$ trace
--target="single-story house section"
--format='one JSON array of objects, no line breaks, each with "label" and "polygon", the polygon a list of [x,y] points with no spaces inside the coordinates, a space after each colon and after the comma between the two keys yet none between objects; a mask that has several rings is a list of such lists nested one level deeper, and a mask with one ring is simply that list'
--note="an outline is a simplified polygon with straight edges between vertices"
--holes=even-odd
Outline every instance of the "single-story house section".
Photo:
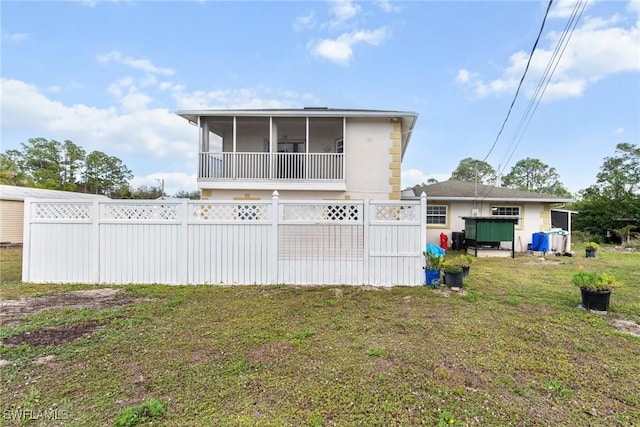
[{"label": "single-story house section", "polygon": [[24,201],[26,198],[47,199],[71,199],[75,200],[80,199],[108,199],[106,196],[90,194],[24,187],[5,185],[0,185],[0,244],[5,245],[21,245],[23,241],[24,209]]},{"label": "single-story house section", "polygon": [[[440,233],[446,234],[450,248],[454,237],[458,238],[465,227],[464,217],[518,217],[514,227],[514,248],[511,247],[511,242],[501,242],[501,249],[512,249],[516,252],[526,252],[533,239],[532,236],[537,233],[552,231],[552,211],[555,206],[560,212],[564,204],[574,202],[573,199],[559,196],[460,181],[451,180],[417,187],[403,192],[403,198],[417,198],[424,191],[427,196],[427,243],[440,244]],[[549,234],[549,251],[570,252],[570,228],[561,249],[560,244],[553,234]]]}]

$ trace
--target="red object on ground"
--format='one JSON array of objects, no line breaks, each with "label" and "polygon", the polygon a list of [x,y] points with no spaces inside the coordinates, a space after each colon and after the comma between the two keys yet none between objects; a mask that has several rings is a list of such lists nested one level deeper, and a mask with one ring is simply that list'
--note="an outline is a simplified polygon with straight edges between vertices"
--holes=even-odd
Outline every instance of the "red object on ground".
[{"label": "red object on ground", "polygon": [[448,251],[448,236],[444,233],[440,233],[440,247],[446,251],[447,249]]}]

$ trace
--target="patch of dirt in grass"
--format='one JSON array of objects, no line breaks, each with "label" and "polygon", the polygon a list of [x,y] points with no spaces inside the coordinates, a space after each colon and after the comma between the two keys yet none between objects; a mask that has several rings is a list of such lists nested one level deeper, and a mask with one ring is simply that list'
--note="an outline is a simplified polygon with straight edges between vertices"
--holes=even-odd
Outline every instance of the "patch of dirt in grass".
[{"label": "patch of dirt in grass", "polygon": [[615,319],[611,321],[611,322],[616,329],[622,332],[630,334],[640,338],[640,325],[637,324],[631,321],[620,319]]},{"label": "patch of dirt in grass", "polygon": [[632,253],[636,252],[636,249],[633,247],[615,246],[612,250],[616,252]]},{"label": "patch of dirt in grass", "polygon": [[537,305],[524,303],[517,306],[517,310],[524,313],[528,314],[543,315],[551,315],[557,311],[551,307],[546,306],[542,305]]},{"label": "patch of dirt in grass", "polygon": [[540,258],[541,259],[529,261],[523,264],[528,265],[561,265],[563,261],[550,259]]},{"label": "patch of dirt in grass", "polygon": [[134,384],[138,386],[146,384],[147,382],[144,369],[142,365],[138,362],[131,362],[127,364],[127,369],[132,379]]},{"label": "patch of dirt in grass", "polygon": [[65,292],[60,294],[13,300],[6,300],[0,301],[0,326],[9,325],[17,319],[21,317],[37,313],[47,309],[62,308],[73,308],[77,309],[86,308],[101,309],[122,306],[145,300],[146,298],[125,296],[122,289],[103,288],[97,289]]},{"label": "patch of dirt in grass", "polygon": [[373,368],[374,372],[379,373],[390,373],[396,369],[396,364],[394,360],[389,357],[382,357],[380,358],[376,358],[373,362]]},{"label": "patch of dirt in grass", "polygon": [[195,349],[192,353],[190,358],[190,362],[195,364],[203,362],[210,361],[218,360],[223,357],[224,353],[217,349],[209,347],[201,347]]},{"label": "patch of dirt in grass", "polygon": [[26,344],[32,346],[38,346],[61,345],[75,340],[94,331],[102,326],[101,322],[94,321],[73,324],[27,332],[5,338],[2,342],[7,345],[19,345]]},{"label": "patch of dirt in grass", "polygon": [[486,379],[477,371],[470,367],[461,365],[449,360],[445,360],[441,362],[440,367],[435,370],[434,377],[438,380],[453,386],[460,386],[465,388],[470,391],[476,391],[479,389],[484,389],[487,385]]},{"label": "patch of dirt in grass", "polygon": [[250,352],[247,357],[250,361],[270,365],[277,365],[297,352],[297,348],[294,344],[279,342],[272,343],[263,344]]}]

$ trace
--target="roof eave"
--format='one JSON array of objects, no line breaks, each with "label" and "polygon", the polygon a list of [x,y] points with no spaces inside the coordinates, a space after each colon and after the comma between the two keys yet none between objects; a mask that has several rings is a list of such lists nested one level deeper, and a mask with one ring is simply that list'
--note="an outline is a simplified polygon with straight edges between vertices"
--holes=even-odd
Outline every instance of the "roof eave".
[{"label": "roof eave", "polygon": [[524,202],[547,203],[572,203],[575,201],[571,199],[558,199],[536,198],[519,198],[497,197],[492,198],[488,197],[487,198],[478,196],[479,197],[443,196],[429,196],[427,193],[427,200],[450,201],[488,201],[501,202],[505,201],[514,202]]}]

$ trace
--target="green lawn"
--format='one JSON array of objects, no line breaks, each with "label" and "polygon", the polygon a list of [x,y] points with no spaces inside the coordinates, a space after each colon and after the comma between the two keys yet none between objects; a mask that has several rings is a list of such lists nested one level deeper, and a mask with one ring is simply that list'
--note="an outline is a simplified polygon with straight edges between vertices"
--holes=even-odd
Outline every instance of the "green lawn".
[{"label": "green lawn", "polygon": [[[15,414],[41,416],[29,425],[51,425],[43,416],[56,416],[58,424],[78,426],[123,425],[146,407],[162,406],[152,424],[169,426],[256,425],[411,425],[546,426],[640,426],[640,338],[619,329],[619,323],[634,329],[640,321],[640,253],[620,253],[605,245],[594,260],[585,258],[580,246],[575,246],[578,256],[540,258],[521,254],[515,259],[479,258],[473,265],[463,293],[417,286],[396,288],[259,286],[119,286],[132,304],[102,308],[59,308],[25,316],[1,326],[0,336],[3,340],[0,399],[2,425],[23,425]],[[582,264],[586,270],[611,271],[627,284],[613,292],[611,311],[605,316],[578,309],[579,291],[569,280]],[[21,252],[14,249],[1,249],[1,299],[12,299],[102,287],[79,285],[35,285],[19,283]],[[68,331],[81,325],[91,332],[69,342],[50,345],[29,345],[13,342],[28,331],[30,338],[54,329]]]}]

